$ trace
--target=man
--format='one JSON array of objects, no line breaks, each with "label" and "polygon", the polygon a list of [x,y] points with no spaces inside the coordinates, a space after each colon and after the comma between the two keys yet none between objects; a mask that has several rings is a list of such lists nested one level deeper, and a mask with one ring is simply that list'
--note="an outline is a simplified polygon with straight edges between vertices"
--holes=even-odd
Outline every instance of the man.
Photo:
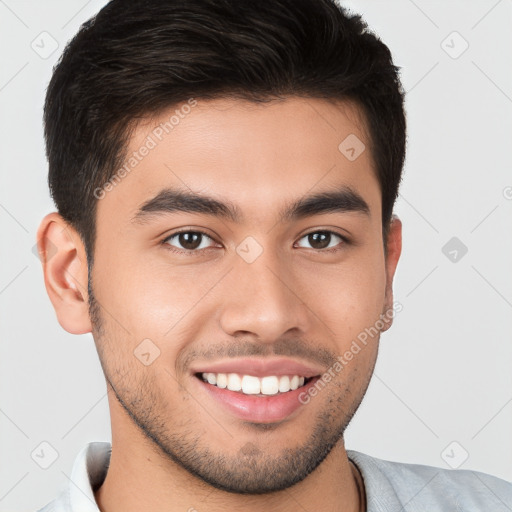
[{"label": "man", "polygon": [[401,251],[401,222],[393,213],[404,160],[406,139],[402,88],[388,48],[367,30],[360,17],[350,16],[330,0],[248,0],[112,1],[81,29],[67,47],[49,85],[44,111],[50,188],[59,211],[45,216],[37,232],[47,291],[63,328],[74,335],[92,331],[107,384],[113,443],[90,443],[77,457],[68,488],[42,511],[118,511],[327,510],[344,512],[418,510],[511,510],[512,484],[486,474],[390,462],[344,448],[343,433],[362,400],[374,370],[380,333],[387,330],[399,305],[393,301],[392,281]]}]

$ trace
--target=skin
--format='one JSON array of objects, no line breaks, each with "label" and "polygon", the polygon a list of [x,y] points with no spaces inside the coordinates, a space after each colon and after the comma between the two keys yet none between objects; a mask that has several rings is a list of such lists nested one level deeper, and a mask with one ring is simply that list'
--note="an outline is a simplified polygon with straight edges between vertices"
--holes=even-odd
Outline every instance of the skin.
[{"label": "skin", "polygon": [[[102,512],[220,510],[273,511],[309,510],[358,511],[357,472],[348,461],[342,434],[361,401],[373,373],[380,336],[375,336],[324,389],[284,421],[271,424],[245,422],[219,407],[201,388],[190,367],[227,358],[233,354],[269,356],[280,354],[327,370],[336,357],[345,353],[358,334],[374,324],[393,304],[392,281],[401,250],[401,222],[395,217],[391,223],[385,256],[382,234],[381,194],[369,148],[370,144],[359,109],[348,103],[291,97],[262,105],[233,99],[202,100],[116,187],[97,202],[97,234],[92,275],[88,275],[85,249],[77,233],[55,212],[45,216],[38,231],[39,251],[44,255],[49,239],[57,249],[53,257],[43,260],[45,283],[61,326],[71,333],[92,332],[107,382],[112,431],[112,455],[107,477],[95,496]],[[131,221],[138,209],[165,187],[176,187],[236,204],[244,216],[241,223],[197,213],[166,213],[144,217],[142,222]],[[316,214],[297,220],[284,220],[278,216],[284,206],[313,192],[333,190],[347,185],[366,201],[370,212],[335,212]],[[181,227],[208,233],[194,254],[187,254],[178,237],[162,242]],[[171,115],[167,113],[138,125],[130,141],[128,153],[138,150],[152,129]],[[349,161],[337,147],[350,134],[355,134],[367,147],[355,161]],[[249,235],[258,241],[264,252],[250,264],[238,255],[235,248]],[[161,354],[147,367],[133,354],[138,345],[149,337]],[[340,250],[329,254],[305,235],[326,230],[334,232],[329,245]],[[88,277],[94,293],[92,316],[89,311]],[[336,234],[349,237],[345,244]]]}]

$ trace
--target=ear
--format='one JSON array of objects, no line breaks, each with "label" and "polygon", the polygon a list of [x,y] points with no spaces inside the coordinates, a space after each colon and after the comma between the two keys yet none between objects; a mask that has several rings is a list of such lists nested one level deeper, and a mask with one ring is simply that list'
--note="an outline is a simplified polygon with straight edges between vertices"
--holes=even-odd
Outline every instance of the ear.
[{"label": "ear", "polygon": [[402,246],[402,224],[399,218],[395,215],[393,215],[390,223],[386,247],[387,251],[385,262],[386,272],[386,286],[384,306],[382,313],[385,325],[381,332],[388,330],[392,325],[394,313],[393,302],[393,291],[392,284],[399,258],[400,258]]},{"label": "ear", "polygon": [[92,326],[89,318],[87,286],[88,272],[85,248],[78,233],[56,211],[44,217],[37,232],[37,245],[40,259],[42,263],[46,290],[56,312],[59,323],[68,332],[74,334],[83,334],[92,331]]}]

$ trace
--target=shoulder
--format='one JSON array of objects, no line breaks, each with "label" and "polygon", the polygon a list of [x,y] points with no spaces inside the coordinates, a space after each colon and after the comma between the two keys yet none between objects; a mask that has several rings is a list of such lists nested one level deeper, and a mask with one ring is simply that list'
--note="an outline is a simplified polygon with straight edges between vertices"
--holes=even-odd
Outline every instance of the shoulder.
[{"label": "shoulder", "polygon": [[68,489],[64,489],[58,496],[58,497],[53,500],[42,508],[38,509],[37,512],[69,512],[71,509],[70,499],[69,496]]},{"label": "shoulder", "polygon": [[[512,508],[512,483],[481,472],[469,470],[452,470],[425,465],[394,462],[376,458],[353,450],[347,450],[348,457],[357,465],[363,477],[367,494],[368,511],[394,511],[388,504],[400,505],[405,510],[425,511],[492,510],[496,512],[510,512]],[[373,509],[369,506],[373,503]]]},{"label": "shoulder", "polygon": [[111,448],[111,444],[107,442],[92,442],[84,446],[75,459],[69,480],[65,484],[58,497],[36,512],[99,512],[95,499],[94,490],[102,484],[107,472],[110,460]]}]

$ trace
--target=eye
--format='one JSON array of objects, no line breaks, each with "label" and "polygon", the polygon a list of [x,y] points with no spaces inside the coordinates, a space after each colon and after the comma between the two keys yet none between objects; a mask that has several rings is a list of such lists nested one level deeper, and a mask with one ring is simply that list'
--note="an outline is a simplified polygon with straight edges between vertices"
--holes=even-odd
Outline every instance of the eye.
[{"label": "eye", "polygon": [[[202,231],[196,230],[184,230],[173,233],[161,242],[171,251],[183,254],[195,254],[213,247],[212,242],[215,242],[212,237]],[[306,239],[312,249],[317,251],[330,253],[338,251],[344,244],[348,244],[349,240],[345,237],[332,231],[323,230],[312,232],[303,236],[300,240]]]},{"label": "eye", "polygon": [[[312,247],[310,248],[323,252],[335,252],[340,249],[340,245],[348,244],[349,243],[348,239],[341,235],[331,231],[316,231],[303,236],[301,239],[307,239],[307,241]],[[336,243],[336,238],[338,240]]]},{"label": "eye", "polygon": [[163,240],[162,243],[169,246],[169,249],[175,252],[182,253],[189,253],[198,252],[201,250],[211,247],[211,245],[208,245],[207,241],[213,242],[212,238],[204,232],[195,230],[184,230],[172,234]]}]

